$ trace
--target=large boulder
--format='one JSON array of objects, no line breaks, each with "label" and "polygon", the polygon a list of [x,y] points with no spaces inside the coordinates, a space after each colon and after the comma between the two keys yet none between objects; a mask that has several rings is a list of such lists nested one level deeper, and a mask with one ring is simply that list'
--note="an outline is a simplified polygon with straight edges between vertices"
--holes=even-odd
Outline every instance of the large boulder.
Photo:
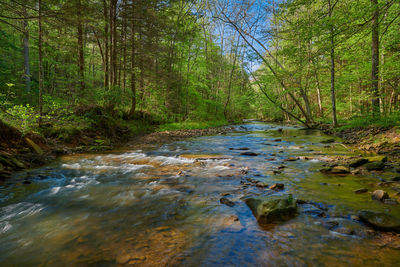
[{"label": "large boulder", "polygon": [[361,211],[358,215],[361,221],[365,222],[366,223],[379,230],[388,231],[393,231],[400,232],[400,219],[386,213],[380,213],[371,211],[367,211],[363,210],[365,211]]},{"label": "large boulder", "polygon": [[285,196],[267,196],[254,198],[250,198],[246,199],[246,203],[253,213],[259,223],[264,224],[287,220],[297,215],[297,207],[296,202],[290,194]]}]

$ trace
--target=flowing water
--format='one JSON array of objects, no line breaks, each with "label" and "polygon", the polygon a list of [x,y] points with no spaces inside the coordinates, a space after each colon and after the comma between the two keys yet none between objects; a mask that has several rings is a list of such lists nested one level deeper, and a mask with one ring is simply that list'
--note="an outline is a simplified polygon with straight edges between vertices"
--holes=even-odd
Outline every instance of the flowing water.
[{"label": "flowing water", "polygon": [[[86,266],[114,266],[119,264],[149,266],[350,266],[365,265],[396,266],[400,259],[400,250],[386,245],[379,236],[351,217],[362,209],[389,212],[396,216],[400,215],[399,207],[383,205],[372,201],[369,193],[357,195],[352,191],[361,188],[375,189],[377,182],[388,174],[374,174],[355,176],[332,176],[320,173],[319,169],[333,156],[350,156],[356,154],[338,142],[328,146],[320,143],[328,138],[318,131],[251,122],[226,135],[200,137],[158,146],[130,147],[105,154],[84,154],[64,157],[51,165],[26,173],[21,173],[0,187],[0,266],[38,265],[55,266],[77,265]],[[247,178],[252,178],[270,185],[277,182],[285,183],[285,190],[273,194],[293,194],[294,198],[312,201],[327,211],[325,217],[312,212],[302,212],[291,220],[274,225],[259,225],[250,210],[241,198],[245,196],[265,194],[266,189],[244,184]],[[336,221],[340,226],[354,230],[354,235],[344,235],[324,227],[325,221]],[[252,157],[239,154],[244,151],[231,149],[245,147],[260,155]],[[234,202],[236,206],[230,207],[220,203],[221,195],[229,194],[224,196]],[[290,157],[299,157],[297,161],[284,161]],[[23,183],[27,176],[33,181],[29,184]]]}]

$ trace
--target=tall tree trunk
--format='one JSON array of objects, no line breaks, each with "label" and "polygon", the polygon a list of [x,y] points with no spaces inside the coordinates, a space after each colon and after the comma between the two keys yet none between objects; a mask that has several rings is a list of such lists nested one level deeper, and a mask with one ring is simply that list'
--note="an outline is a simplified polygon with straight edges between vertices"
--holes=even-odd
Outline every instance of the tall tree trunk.
[{"label": "tall tree trunk", "polygon": [[110,45],[111,45],[110,66],[110,72],[111,76],[110,81],[112,86],[116,86],[117,84],[117,46],[117,15],[116,17],[117,1],[119,0],[110,0],[110,24],[111,40]]},{"label": "tall tree trunk", "polygon": [[124,93],[126,89],[126,71],[127,53],[127,0],[123,0],[123,5],[125,13],[123,19],[123,35],[124,33],[123,42],[123,81],[122,85]]},{"label": "tall tree trunk", "polygon": [[107,0],[103,0],[104,18],[105,22],[104,31],[105,38],[104,43],[105,43],[104,52],[105,53],[104,60],[104,86],[107,90],[109,87],[109,24],[108,11],[108,7]]},{"label": "tall tree trunk", "polygon": [[378,0],[371,0],[374,10],[372,20],[372,57],[371,84],[372,96],[373,94],[372,101],[373,116],[378,116],[380,111],[379,102],[379,23],[378,18],[379,20],[379,15]]},{"label": "tall tree trunk", "polygon": [[[335,86],[335,64],[334,35],[334,29],[332,23],[330,26],[330,46],[331,44],[330,51],[330,64],[331,84],[331,92],[332,112],[332,117],[333,127],[337,127],[336,103]],[[333,8],[331,2],[331,0],[329,0],[328,2],[329,14],[330,19],[332,16]]]},{"label": "tall tree trunk", "polygon": [[132,29],[131,38],[132,38],[131,45],[131,91],[132,95],[131,102],[131,108],[129,113],[129,117],[133,117],[135,113],[136,107],[136,84],[135,65],[136,65],[135,60],[136,47],[135,46],[135,23],[134,10],[135,4],[133,0],[132,5],[132,22],[131,31]]},{"label": "tall tree trunk", "polygon": [[84,66],[84,54],[83,33],[83,29],[81,17],[81,9],[82,9],[80,0],[78,0],[77,3],[77,8],[78,22],[77,26],[78,40],[78,63],[79,67],[78,78],[80,86],[80,95],[82,95],[85,90]]},{"label": "tall tree trunk", "polygon": [[[28,21],[26,18],[24,21],[24,37],[23,41],[24,53],[24,76],[25,80],[26,92],[28,96],[28,102],[30,102],[31,81],[30,66],[29,44],[29,36]],[[23,8],[24,16],[27,17],[28,15],[25,7]]]},{"label": "tall tree trunk", "polygon": [[238,52],[238,48],[240,40],[240,35],[238,35],[236,46],[234,43],[235,48],[233,64],[231,69],[230,74],[228,85],[228,94],[224,107],[224,116],[226,120],[227,118],[227,111],[231,96],[231,90],[233,77],[234,71],[236,67],[237,56]]},{"label": "tall tree trunk", "polygon": [[39,126],[40,128],[42,122],[43,108],[43,64],[42,60],[43,56],[42,51],[42,1],[38,0],[38,42],[39,70],[39,122]]}]

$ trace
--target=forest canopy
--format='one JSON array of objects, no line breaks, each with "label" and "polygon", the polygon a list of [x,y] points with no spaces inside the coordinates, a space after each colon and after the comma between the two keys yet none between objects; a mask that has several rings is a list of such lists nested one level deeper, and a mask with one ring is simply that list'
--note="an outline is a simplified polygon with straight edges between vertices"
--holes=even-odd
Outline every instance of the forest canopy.
[{"label": "forest canopy", "polygon": [[2,120],[28,131],[45,124],[90,122],[90,114],[98,108],[116,119],[124,120],[149,118],[158,122],[206,121],[234,121],[245,118],[299,121],[309,127],[322,123],[331,123],[335,126],[348,119],[360,117],[371,121],[385,119],[395,123],[399,119],[400,71],[400,2],[393,0],[311,0],[268,1],[196,0],[77,0],[70,1],[32,0],[26,1],[0,0],[0,114]]}]

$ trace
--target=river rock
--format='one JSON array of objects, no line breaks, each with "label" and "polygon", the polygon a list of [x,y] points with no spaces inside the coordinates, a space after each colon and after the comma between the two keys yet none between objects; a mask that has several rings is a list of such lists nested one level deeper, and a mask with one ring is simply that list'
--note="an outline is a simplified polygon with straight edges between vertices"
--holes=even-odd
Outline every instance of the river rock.
[{"label": "river rock", "polygon": [[384,201],[384,200],[389,198],[389,197],[388,193],[382,190],[375,190],[372,194],[372,196],[371,196],[373,200]]},{"label": "river rock", "polygon": [[286,161],[297,161],[297,158],[295,157],[290,157],[286,159],[284,160]]},{"label": "river rock", "polygon": [[246,199],[246,203],[253,213],[259,223],[264,224],[287,220],[297,215],[297,208],[296,203],[291,194],[287,196],[267,196],[255,198],[250,198]]},{"label": "river rock", "polygon": [[374,161],[376,162],[371,162],[364,165],[365,167],[368,171],[377,170],[383,170],[385,166],[385,163],[381,161]]},{"label": "river rock", "polygon": [[272,190],[280,190],[284,189],[284,184],[280,183],[275,183],[277,184],[273,184],[270,188]]},{"label": "river rock", "polygon": [[353,192],[356,194],[360,194],[368,192],[368,189],[367,188],[364,188],[356,190]]},{"label": "river rock", "polygon": [[244,151],[246,152],[241,152],[240,155],[251,156],[258,156],[259,154],[254,152],[248,151]]},{"label": "river rock", "polygon": [[280,138],[273,140],[276,142],[281,142],[282,140],[283,139],[278,139]]},{"label": "river rock", "polygon": [[362,221],[372,226],[377,229],[385,231],[393,231],[400,232],[400,220],[397,218],[389,214],[385,213],[381,213],[370,211],[361,211],[358,215],[361,221]]},{"label": "river rock", "polygon": [[241,151],[247,150],[251,150],[247,147],[242,147],[238,148],[229,148],[229,150],[243,150]]},{"label": "river rock", "polygon": [[261,182],[260,182],[256,184],[256,187],[261,188],[267,188],[268,186],[269,185]]},{"label": "river rock", "polygon": [[400,182],[400,176],[399,176],[392,178],[391,181],[398,182]]},{"label": "river rock", "polygon": [[230,207],[232,207],[236,204],[235,203],[224,197],[220,199],[220,203],[226,205]]},{"label": "river rock", "polygon": [[361,158],[357,159],[353,161],[348,165],[351,167],[356,168],[361,166],[369,162],[369,160],[365,158]]},{"label": "river rock", "polygon": [[336,166],[332,168],[330,172],[333,174],[346,174],[350,173],[350,172],[349,168],[348,168],[344,166]]}]

